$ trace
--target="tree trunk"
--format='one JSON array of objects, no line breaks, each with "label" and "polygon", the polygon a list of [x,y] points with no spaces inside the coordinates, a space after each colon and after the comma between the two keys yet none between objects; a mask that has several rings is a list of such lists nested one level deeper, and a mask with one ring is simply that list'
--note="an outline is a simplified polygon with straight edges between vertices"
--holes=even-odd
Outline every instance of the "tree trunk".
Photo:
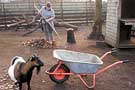
[{"label": "tree trunk", "polygon": [[102,0],[96,0],[96,14],[94,22],[92,29],[92,32],[89,34],[88,39],[99,40],[104,40],[104,36],[102,34]]}]

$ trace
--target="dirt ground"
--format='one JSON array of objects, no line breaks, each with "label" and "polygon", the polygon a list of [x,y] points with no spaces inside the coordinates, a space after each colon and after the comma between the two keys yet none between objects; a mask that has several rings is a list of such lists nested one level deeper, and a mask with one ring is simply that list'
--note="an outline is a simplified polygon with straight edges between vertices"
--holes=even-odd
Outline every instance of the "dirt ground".
[{"label": "dirt ground", "polygon": [[[23,37],[21,35],[26,32],[24,30],[20,30],[16,32],[14,31],[1,31],[0,34],[0,82],[0,90],[15,90],[13,89],[12,88],[13,82],[11,81],[7,75],[7,71],[9,66],[10,60],[15,56],[21,56],[25,58],[27,60],[28,57],[34,53],[35,53],[44,61],[45,65],[41,70],[41,72],[37,76],[35,70],[31,81],[31,86],[32,90],[90,90],[84,86],[81,81],[76,77],[78,76],[70,76],[69,80],[68,80],[61,85],[58,85],[51,81],[49,77],[45,72],[45,70],[47,70],[51,68],[55,63],[56,65],[56,60],[57,59],[53,58],[52,53],[54,49],[41,49],[25,47],[21,45],[21,42],[24,41],[34,38],[44,37],[44,35],[41,31],[35,32],[27,36]],[[122,64],[112,68],[107,71],[103,73],[102,73],[96,77],[96,85],[94,89],[89,89],[91,90],[135,90],[135,63],[125,63],[127,64]],[[96,46],[96,42],[91,40],[86,39],[88,35],[90,32],[91,28],[85,25],[79,25],[79,30],[75,32],[76,41],[77,43],[71,47],[67,47],[69,49],[82,52],[96,54],[94,55],[100,56],[106,52],[107,51],[111,49],[112,48],[103,47],[105,46],[101,47]],[[58,40],[56,36],[55,37],[57,42],[58,48],[64,49],[68,49],[64,47],[68,46],[67,45],[66,40],[66,29],[64,28],[59,27],[57,30],[62,38],[62,40]],[[118,59],[110,55],[108,55],[104,60],[104,65],[100,68],[102,68],[117,61],[118,61]],[[91,84],[90,81],[90,77],[86,77],[87,81]],[[26,85],[24,84],[22,89],[26,90]]]}]

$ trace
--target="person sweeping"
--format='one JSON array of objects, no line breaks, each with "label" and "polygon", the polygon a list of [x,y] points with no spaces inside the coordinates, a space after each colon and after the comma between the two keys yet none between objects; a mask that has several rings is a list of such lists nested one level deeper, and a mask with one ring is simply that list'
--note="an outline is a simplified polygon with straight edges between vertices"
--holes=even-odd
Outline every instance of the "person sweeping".
[{"label": "person sweeping", "polygon": [[54,25],[55,13],[53,9],[52,10],[52,6],[50,2],[47,2],[46,5],[41,8],[38,12],[38,14],[35,18],[35,20],[37,16],[41,16],[40,21],[41,19],[42,29],[46,37],[47,42],[51,45],[55,44],[54,38],[53,35],[53,31],[56,31]]}]

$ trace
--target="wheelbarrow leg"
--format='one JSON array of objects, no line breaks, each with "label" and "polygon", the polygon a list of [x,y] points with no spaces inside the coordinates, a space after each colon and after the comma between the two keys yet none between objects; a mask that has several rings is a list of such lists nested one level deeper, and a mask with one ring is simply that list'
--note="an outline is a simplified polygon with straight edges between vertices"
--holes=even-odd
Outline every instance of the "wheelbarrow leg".
[{"label": "wheelbarrow leg", "polygon": [[53,73],[55,73],[61,65],[62,63],[62,61],[58,61],[58,66],[56,68]]},{"label": "wheelbarrow leg", "polygon": [[83,83],[87,88],[94,88],[95,86],[96,81],[95,78],[96,80],[96,75],[94,74],[92,74],[92,85],[90,87],[86,82],[85,80],[84,82],[84,80],[80,74],[77,74],[77,75]]}]

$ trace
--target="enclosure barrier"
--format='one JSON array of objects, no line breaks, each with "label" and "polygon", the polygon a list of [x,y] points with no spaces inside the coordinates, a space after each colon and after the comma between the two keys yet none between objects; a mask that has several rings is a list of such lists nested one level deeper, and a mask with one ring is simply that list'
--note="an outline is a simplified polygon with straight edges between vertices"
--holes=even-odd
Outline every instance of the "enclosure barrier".
[{"label": "enclosure barrier", "polygon": [[[53,8],[55,11],[57,21],[61,22],[78,23],[87,23],[87,24],[93,20],[95,15],[95,2],[89,1],[84,2],[84,1],[82,2],[57,2],[53,3]],[[31,18],[36,15],[37,12],[34,7],[34,3],[40,10],[41,5],[40,7],[39,3],[32,1],[34,2],[16,2],[4,3],[0,2],[0,28],[2,28],[7,29],[7,25],[15,22],[15,20],[24,19],[23,15],[27,16],[29,19],[33,19]],[[105,20],[106,14],[106,6],[107,8],[106,2],[103,2],[102,13],[103,20]]]}]

